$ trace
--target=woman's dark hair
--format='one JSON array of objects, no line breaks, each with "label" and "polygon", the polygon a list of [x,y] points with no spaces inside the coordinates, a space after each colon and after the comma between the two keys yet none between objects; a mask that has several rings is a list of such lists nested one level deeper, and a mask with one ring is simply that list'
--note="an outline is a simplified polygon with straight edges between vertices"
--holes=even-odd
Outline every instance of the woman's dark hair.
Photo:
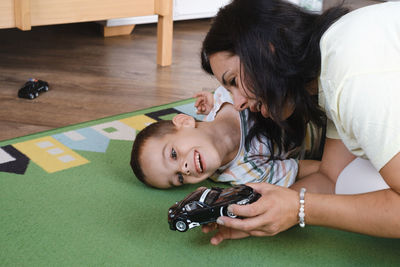
[{"label": "woman's dark hair", "polygon": [[[307,89],[319,76],[321,64],[321,57],[319,43],[324,32],[339,18],[349,11],[341,5],[328,9],[322,14],[312,13],[290,3],[278,0],[233,0],[230,4],[220,9],[213,22],[211,27],[204,40],[201,53],[202,68],[209,74],[213,74],[209,60],[210,56],[218,52],[228,52],[239,57],[241,63],[240,70],[244,87],[258,97],[268,109],[271,118],[263,118],[260,113],[252,113],[251,118],[255,123],[245,141],[251,140],[255,136],[264,135],[272,141],[272,153],[275,146],[279,152],[287,151],[302,144],[305,136],[307,122],[312,122],[319,127],[324,127],[325,121],[325,115],[318,105],[317,97],[311,95]],[[286,121],[281,118],[287,103],[294,107],[294,112]]]},{"label": "woman's dark hair", "polygon": [[133,171],[138,180],[149,186],[152,186],[145,181],[145,176],[143,171],[141,167],[140,160],[144,145],[151,138],[160,138],[165,135],[174,133],[177,129],[171,120],[162,120],[151,124],[139,132],[136,136],[132,147],[130,164]]}]

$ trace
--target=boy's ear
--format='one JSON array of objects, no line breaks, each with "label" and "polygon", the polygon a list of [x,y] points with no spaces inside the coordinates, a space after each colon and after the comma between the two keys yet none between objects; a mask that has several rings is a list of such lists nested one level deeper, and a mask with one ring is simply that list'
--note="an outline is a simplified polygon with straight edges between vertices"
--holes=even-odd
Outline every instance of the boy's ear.
[{"label": "boy's ear", "polygon": [[178,128],[185,127],[190,127],[194,128],[195,126],[195,120],[193,117],[186,114],[179,114],[175,116],[174,116],[172,120],[173,124]]}]

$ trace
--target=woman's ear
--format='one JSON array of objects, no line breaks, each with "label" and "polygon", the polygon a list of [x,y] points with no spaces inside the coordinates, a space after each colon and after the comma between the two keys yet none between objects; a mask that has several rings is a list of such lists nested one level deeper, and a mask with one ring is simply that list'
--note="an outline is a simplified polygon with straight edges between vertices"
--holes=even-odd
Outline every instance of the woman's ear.
[{"label": "woman's ear", "polygon": [[194,128],[196,124],[195,119],[191,116],[184,114],[179,114],[175,116],[174,116],[172,120],[173,123],[178,129],[182,127],[189,127]]}]

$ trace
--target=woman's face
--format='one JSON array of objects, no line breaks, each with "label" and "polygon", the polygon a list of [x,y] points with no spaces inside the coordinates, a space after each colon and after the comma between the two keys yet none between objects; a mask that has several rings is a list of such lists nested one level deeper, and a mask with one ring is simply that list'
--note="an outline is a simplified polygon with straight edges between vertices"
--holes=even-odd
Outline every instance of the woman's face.
[{"label": "woman's face", "polygon": [[[243,78],[240,71],[240,61],[239,57],[228,52],[218,52],[209,56],[210,65],[214,75],[217,79],[232,95],[235,109],[239,111],[249,108],[251,112],[261,112],[262,116],[266,118],[270,117],[267,106],[255,95],[248,89],[242,80]],[[294,106],[287,102],[282,111],[281,118],[283,120],[289,117],[294,111]]]},{"label": "woman's face", "polygon": [[214,75],[217,79],[232,95],[233,100],[235,109],[239,111],[249,108],[253,112],[261,112],[264,117],[269,117],[268,110],[257,98],[251,91],[246,88],[244,82],[242,82],[242,76],[240,72],[240,61],[239,57],[228,52],[217,52],[219,53],[212,54],[209,58],[211,67]]}]

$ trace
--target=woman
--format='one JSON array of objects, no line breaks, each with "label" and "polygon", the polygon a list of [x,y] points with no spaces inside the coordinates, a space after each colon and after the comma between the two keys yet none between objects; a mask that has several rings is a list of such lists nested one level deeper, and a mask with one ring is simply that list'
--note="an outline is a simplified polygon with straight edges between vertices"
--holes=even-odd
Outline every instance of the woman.
[{"label": "woman", "polygon": [[[327,117],[327,136],[320,171],[297,182],[297,189],[304,188],[301,193],[288,189],[266,184],[251,184],[262,196],[256,203],[243,206],[232,205],[230,209],[234,214],[248,218],[244,219],[218,218],[220,228],[210,242],[215,245],[226,239],[235,239],[250,236],[265,236],[274,235],[299,223],[324,226],[376,236],[400,238],[400,119],[400,108],[397,102],[400,97],[400,9],[400,3],[386,3],[363,8],[349,13],[343,7],[334,7],[320,15],[309,13],[286,2],[275,0],[234,0],[231,4],[221,9],[204,41],[201,55],[203,69],[217,78],[221,84],[231,92],[237,110],[248,108],[255,113],[256,122],[253,133],[265,135],[275,142],[277,148],[283,150],[299,143],[304,137],[304,125],[310,120],[322,126],[324,112]],[[363,194],[343,195],[325,194],[333,193],[338,177],[346,167],[350,166],[356,157],[366,158],[373,168],[370,174],[384,179],[389,188]],[[203,228],[204,233],[214,229],[211,224]],[[359,176],[361,172],[357,172],[351,176]],[[318,95],[318,103],[314,100]]]}]

